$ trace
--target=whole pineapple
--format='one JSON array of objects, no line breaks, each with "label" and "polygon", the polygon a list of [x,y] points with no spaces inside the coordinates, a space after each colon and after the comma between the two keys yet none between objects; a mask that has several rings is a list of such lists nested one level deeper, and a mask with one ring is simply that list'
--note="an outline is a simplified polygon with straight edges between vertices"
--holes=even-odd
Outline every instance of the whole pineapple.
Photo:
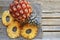
[{"label": "whole pineapple", "polygon": [[24,22],[29,19],[30,16],[32,12],[32,9],[30,5],[28,4],[30,3],[25,0],[14,0],[10,5],[9,11],[13,18],[15,18],[15,20],[17,20],[19,22]]}]

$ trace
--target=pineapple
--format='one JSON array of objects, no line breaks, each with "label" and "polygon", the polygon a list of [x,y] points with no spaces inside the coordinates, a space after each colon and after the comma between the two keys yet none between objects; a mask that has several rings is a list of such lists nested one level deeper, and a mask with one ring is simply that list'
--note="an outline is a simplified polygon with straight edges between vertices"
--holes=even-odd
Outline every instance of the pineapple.
[{"label": "pineapple", "polygon": [[30,3],[25,0],[15,0],[10,4],[9,11],[13,18],[19,22],[24,22],[29,19],[30,16],[32,12],[32,8],[30,4]]}]

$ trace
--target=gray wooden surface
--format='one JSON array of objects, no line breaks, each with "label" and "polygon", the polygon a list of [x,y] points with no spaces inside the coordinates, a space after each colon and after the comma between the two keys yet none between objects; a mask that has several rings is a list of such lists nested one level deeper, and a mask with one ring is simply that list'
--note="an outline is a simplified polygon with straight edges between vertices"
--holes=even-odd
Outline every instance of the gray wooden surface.
[{"label": "gray wooden surface", "polygon": [[[6,40],[7,39],[7,40],[13,40],[13,39],[11,39],[8,36],[6,31],[6,27],[2,24],[2,20],[1,19],[2,19],[1,17],[2,17],[2,15],[4,11],[7,11],[8,10],[8,6],[5,6],[1,9],[1,13],[0,14],[1,14],[1,16],[0,16],[0,22],[1,22],[0,24],[1,24],[1,27],[0,28],[2,29],[0,31],[1,31],[1,34],[0,34],[1,36],[0,37],[1,40],[3,40],[3,39]],[[39,25],[40,25],[40,19],[42,18],[40,17],[41,10],[40,9],[41,7],[40,7],[40,4],[37,4],[37,3],[31,3],[33,9],[33,18],[36,16],[36,18],[35,19],[38,18],[39,20],[38,21],[39,21]],[[41,29],[40,26],[39,27],[38,33],[37,36],[33,40],[36,40],[42,38],[42,35],[41,35],[42,34],[42,30]],[[14,39],[14,40],[27,40],[22,37],[21,36],[18,38],[17,39]],[[37,9],[39,10],[37,11]],[[36,13],[37,13],[37,14]],[[36,16],[37,15],[37,16]]]},{"label": "gray wooden surface", "polygon": [[[42,25],[42,30],[43,30],[43,37],[42,40],[60,40],[60,0],[32,0],[32,2],[38,2],[39,4],[41,4],[41,7],[42,7],[42,24],[41,25]],[[0,11],[0,19],[2,14],[2,10],[1,9],[4,5],[6,7],[9,6],[9,4],[12,0],[0,0],[0,6],[2,6],[2,7],[0,7],[0,9],[1,11]],[[0,33],[2,33],[2,31],[4,27],[2,27],[2,25],[0,25],[0,27],[2,27],[2,29],[0,28]],[[2,40],[4,40],[4,38]],[[39,38],[38,40],[40,40]],[[1,24],[1,23],[0,23]],[[4,34],[3,35],[4,35]]]}]

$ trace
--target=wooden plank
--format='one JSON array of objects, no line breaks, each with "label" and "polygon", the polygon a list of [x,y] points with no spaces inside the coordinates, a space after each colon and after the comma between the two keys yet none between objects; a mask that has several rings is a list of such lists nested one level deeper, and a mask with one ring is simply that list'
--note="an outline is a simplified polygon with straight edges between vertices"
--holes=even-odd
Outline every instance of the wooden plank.
[{"label": "wooden plank", "polygon": [[12,2],[10,1],[0,1],[0,6],[10,6],[8,5]]},{"label": "wooden plank", "polygon": [[60,38],[60,32],[43,32],[43,38]]},{"label": "wooden plank", "polygon": [[4,11],[0,11],[0,18],[2,18],[3,12]]},{"label": "wooden plank", "polygon": [[0,11],[2,8],[2,6],[0,6]]},{"label": "wooden plank", "polygon": [[42,14],[42,18],[45,19],[60,19],[60,13],[50,12],[43,12]]},{"label": "wooden plank", "polygon": [[42,17],[60,17],[60,13],[49,13],[51,12],[47,13],[43,12],[45,13],[42,13]]},{"label": "wooden plank", "polygon": [[43,1],[51,1],[55,2],[56,1],[60,1],[60,0],[40,0]]},{"label": "wooden plank", "polygon": [[[60,1],[60,0],[40,0],[41,1],[54,1],[52,2],[56,1]],[[38,1],[40,1],[38,0],[36,0]]]},{"label": "wooden plank", "polygon": [[60,1],[56,0],[41,0],[41,2],[40,2],[42,6],[42,10],[47,12],[49,11],[52,12],[50,11],[55,12],[60,12],[60,4],[59,6],[60,2]]},{"label": "wooden plank", "polygon": [[60,40],[60,38],[42,38],[44,39],[40,39],[43,40]]},{"label": "wooden plank", "polygon": [[[60,1],[60,0],[35,0],[38,1],[51,1],[55,2],[56,1]],[[14,1],[12,0],[0,0],[1,1]]]},{"label": "wooden plank", "polygon": [[60,25],[60,19],[42,19],[42,25],[56,25],[54,26]]},{"label": "wooden plank", "polygon": [[44,32],[60,32],[60,26],[42,26],[43,33]]},{"label": "wooden plank", "polygon": [[12,0],[0,0],[1,1],[6,1],[4,2],[9,1],[14,1]]}]

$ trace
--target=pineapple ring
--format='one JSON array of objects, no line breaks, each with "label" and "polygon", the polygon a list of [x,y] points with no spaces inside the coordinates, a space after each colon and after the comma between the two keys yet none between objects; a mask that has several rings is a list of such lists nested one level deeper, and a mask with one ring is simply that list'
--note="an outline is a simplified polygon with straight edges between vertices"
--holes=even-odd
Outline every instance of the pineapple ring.
[{"label": "pineapple ring", "polygon": [[9,37],[12,38],[16,38],[20,36],[20,27],[19,29],[20,25],[16,20],[15,22],[13,22],[8,26],[7,31]]},{"label": "pineapple ring", "polygon": [[[7,26],[11,24],[11,21],[12,23],[14,19],[12,17],[9,13],[9,11],[5,11],[2,16],[2,20],[3,24]],[[7,17],[9,17],[9,21],[6,20]]]},{"label": "pineapple ring", "polygon": [[37,34],[37,32],[38,30],[36,25],[26,24],[28,25],[25,25],[21,31],[21,34],[24,38],[29,39],[33,39]]}]

